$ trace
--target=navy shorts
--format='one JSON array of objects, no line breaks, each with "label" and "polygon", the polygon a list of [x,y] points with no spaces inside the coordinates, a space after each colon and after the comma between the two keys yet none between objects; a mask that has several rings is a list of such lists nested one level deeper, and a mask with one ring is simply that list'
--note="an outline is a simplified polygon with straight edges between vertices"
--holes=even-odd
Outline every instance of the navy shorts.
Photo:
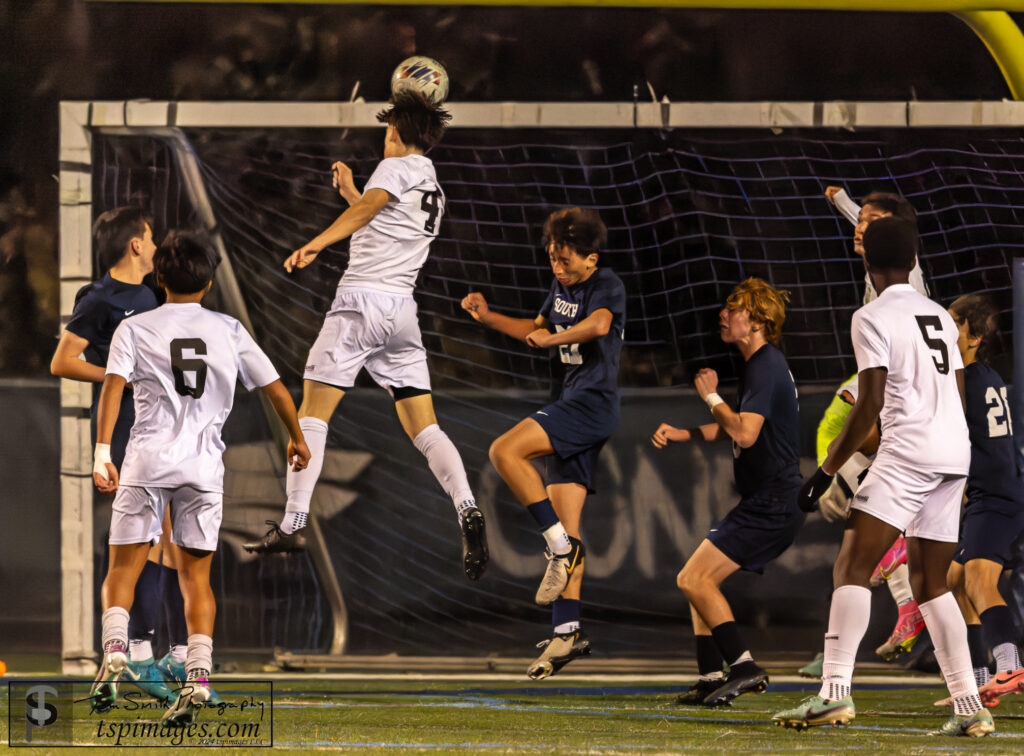
[{"label": "navy shorts", "polygon": [[562,398],[530,415],[544,429],[555,452],[545,459],[547,484],[578,483],[585,486],[589,493],[594,493],[594,481],[598,459],[601,449],[617,427],[619,420],[618,404],[595,392],[583,392],[568,398]]},{"label": "navy shorts", "polygon": [[745,570],[761,573],[766,565],[784,552],[793,542],[807,515],[798,506],[796,502],[799,487],[778,492],[767,493],[759,492],[744,498],[709,533],[707,538],[715,547]]},{"label": "navy shorts", "polygon": [[979,499],[970,502],[966,508],[961,524],[961,534],[954,559],[958,564],[965,564],[974,559],[984,559],[1005,565],[1014,562],[1014,544],[1024,529],[1024,506],[1016,503],[1010,506],[1000,500]]}]

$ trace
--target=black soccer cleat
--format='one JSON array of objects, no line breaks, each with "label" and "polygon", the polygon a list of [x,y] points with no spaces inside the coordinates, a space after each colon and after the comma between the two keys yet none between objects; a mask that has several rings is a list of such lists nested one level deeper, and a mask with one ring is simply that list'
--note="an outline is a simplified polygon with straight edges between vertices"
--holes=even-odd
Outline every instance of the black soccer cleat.
[{"label": "black soccer cleat", "polygon": [[[700,679],[686,691],[677,695],[675,701],[675,705],[700,706],[705,705],[705,699],[724,683],[724,679],[714,679],[710,680]],[[731,705],[728,701],[725,705]]]},{"label": "black soccer cleat", "polygon": [[470,580],[478,580],[483,573],[489,560],[489,554],[486,537],[485,522],[483,514],[479,509],[474,507],[467,512],[460,520],[462,535],[462,557],[464,572]]},{"label": "black soccer cleat", "polygon": [[704,706],[716,706],[729,705],[737,696],[749,693],[762,693],[767,690],[769,683],[769,678],[765,670],[761,668],[752,661],[736,665],[722,683],[704,699]]},{"label": "black soccer cleat", "polygon": [[307,548],[307,542],[305,536],[301,534],[301,529],[291,534],[284,533],[275,521],[266,519],[265,523],[271,526],[267,533],[259,540],[242,544],[243,548],[250,553],[264,554],[275,553],[292,553],[302,551]]}]

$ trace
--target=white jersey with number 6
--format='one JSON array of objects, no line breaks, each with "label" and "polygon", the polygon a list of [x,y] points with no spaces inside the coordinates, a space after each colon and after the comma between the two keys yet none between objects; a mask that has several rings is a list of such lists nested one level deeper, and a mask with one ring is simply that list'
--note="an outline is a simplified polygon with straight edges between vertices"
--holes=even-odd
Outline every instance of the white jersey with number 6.
[{"label": "white jersey with number 6", "polygon": [[135,419],[120,476],[120,485],[156,488],[190,486],[202,491],[223,492],[223,471],[221,430],[233,404],[236,379],[249,390],[271,384],[280,377],[269,360],[238,320],[203,308],[199,303],[168,304],[125,320],[115,329],[105,372],[123,377],[134,386]]},{"label": "white jersey with number 6", "polygon": [[884,404],[880,418],[882,435],[877,458],[896,457],[918,469],[956,475],[967,475],[970,461],[970,446],[966,421],[955,373],[964,367],[957,346],[958,327],[944,308],[917,292],[907,283],[887,287],[877,299],[857,310],[853,317],[851,333],[859,372],[876,367],[887,368]]},{"label": "white jersey with number 6", "polygon": [[432,161],[423,155],[413,154],[404,157],[386,158],[378,166],[365,186],[364,192],[377,188],[385,190],[392,198],[368,224],[353,234],[350,243],[349,263],[338,286],[370,288],[401,294],[413,294],[417,276],[429,253],[429,245],[437,235],[446,201],[437,179]]}]

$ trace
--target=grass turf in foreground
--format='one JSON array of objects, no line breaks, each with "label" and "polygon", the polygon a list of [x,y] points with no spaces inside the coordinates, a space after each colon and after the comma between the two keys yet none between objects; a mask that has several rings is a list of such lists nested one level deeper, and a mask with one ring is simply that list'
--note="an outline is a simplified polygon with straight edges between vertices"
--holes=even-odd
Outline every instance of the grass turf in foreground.
[{"label": "grass turf in foreground", "polygon": [[[818,689],[813,683],[774,685],[767,694],[742,696],[731,708],[711,710],[673,705],[679,685],[610,685],[555,678],[542,683],[477,681],[441,682],[418,680],[323,681],[312,679],[274,682],[274,741],[276,750],[306,751],[315,748],[370,752],[396,749],[404,753],[446,753],[589,754],[702,752],[787,753],[873,752],[883,754],[958,752],[1016,754],[1024,752],[1024,699],[1010,696],[995,711],[997,734],[984,739],[930,737],[927,733],[948,718],[949,710],[932,707],[932,702],[946,694],[943,688],[877,689],[861,686],[854,695],[859,716],[846,728],[816,728],[803,732],[775,727],[768,721],[776,710],[789,707]],[[10,712],[14,728],[24,727],[24,704],[16,701]],[[177,753],[210,753],[206,748],[176,748]],[[110,718],[138,716],[127,712],[114,712]],[[6,740],[7,710],[0,713]],[[214,716],[211,712],[202,712],[201,720]]]}]

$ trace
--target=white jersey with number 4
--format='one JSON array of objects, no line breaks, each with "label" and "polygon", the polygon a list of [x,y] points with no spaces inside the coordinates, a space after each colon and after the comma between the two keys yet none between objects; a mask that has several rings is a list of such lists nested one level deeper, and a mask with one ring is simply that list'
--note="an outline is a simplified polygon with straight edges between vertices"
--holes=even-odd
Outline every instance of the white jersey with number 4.
[{"label": "white jersey with number 4", "polygon": [[378,166],[366,184],[364,192],[374,189],[384,189],[392,198],[370,222],[351,236],[349,263],[338,286],[370,288],[401,294],[413,294],[417,276],[429,253],[429,245],[437,235],[446,201],[437,179],[432,161],[423,155],[413,154],[404,157],[386,158]]},{"label": "white jersey with number 4", "polygon": [[268,385],[279,378],[276,370],[242,325],[235,318],[208,310],[197,303],[182,304],[168,303],[154,310],[123,320],[113,334],[106,371],[133,384],[136,416],[120,475],[120,485],[156,488],[176,488],[187,485],[202,491],[223,492],[223,472],[221,429],[231,410],[237,379],[249,390]]},{"label": "white jersey with number 4", "polygon": [[877,459],[891,455],[922,470],[967,475],[970,461],[970,446],[966,421],[955,373],[964,367],[957,346],[958,329],[952,318],[944,308],[919,293],[910,284],[898,284],[887,287],[877,299],[857,310],[853,317],[851,333],[859,372],[876,367],[887,368],[884,403],[880,418],[881,438]]}]

